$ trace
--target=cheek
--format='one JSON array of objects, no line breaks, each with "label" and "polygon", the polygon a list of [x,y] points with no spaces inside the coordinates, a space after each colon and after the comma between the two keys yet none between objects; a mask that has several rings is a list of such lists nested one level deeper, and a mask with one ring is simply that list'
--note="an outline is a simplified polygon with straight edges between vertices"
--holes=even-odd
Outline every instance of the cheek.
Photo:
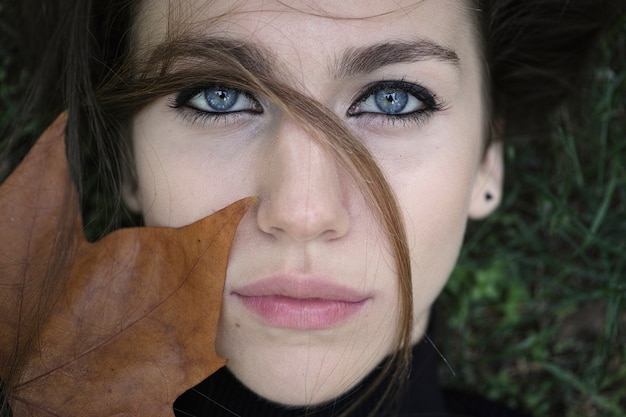
[{"label": "cheek", "polygon": [[182,180],[185,178],[193,178],[188,171],[191,165],[183,155],[178,155],[176,150],[160,146],[162,136],[173,137],[173,132],[160,132],[149,127],[148,122],[135,127],[134,136],[134,147],[138,188],[138,195],[145,224],[149,226],[183,226],[185,216],[185,208],[193,206],[193,189]]},{"label": "cheek", "polygon": [[429,309],[445,284],[456,262],[463,238],[467,221],[469,201],[476,167],[471,158],[462,158],[453,154],[443,155],[401,173],[397,172],[391,177],[404,217],[411,256],[411,262],[413,278],[413,296],[415,323],[420,332],[426,327]]},{"label": "cheek", "polygon": [[133,144],[135,158],[139,201],[145,224],[151,226],[181,227],[205,217],[241,198],[251,195],[248,189],[248,165],[245,155],[240,157],[227,154],[225,150],[214,146],[215,138],[181,129],[180,121],[167,115],[154,106],[143,111],[136,117],[133,127]]}]

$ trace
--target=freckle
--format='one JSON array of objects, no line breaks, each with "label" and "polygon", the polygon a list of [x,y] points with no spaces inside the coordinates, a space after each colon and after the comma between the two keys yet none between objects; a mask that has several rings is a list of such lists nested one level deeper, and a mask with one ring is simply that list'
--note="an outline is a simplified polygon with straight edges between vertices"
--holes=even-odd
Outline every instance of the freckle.
[{"label": "freckle", "polygon": [[241,327],[239,323],[236,323],[236,327],[239,328]]}]

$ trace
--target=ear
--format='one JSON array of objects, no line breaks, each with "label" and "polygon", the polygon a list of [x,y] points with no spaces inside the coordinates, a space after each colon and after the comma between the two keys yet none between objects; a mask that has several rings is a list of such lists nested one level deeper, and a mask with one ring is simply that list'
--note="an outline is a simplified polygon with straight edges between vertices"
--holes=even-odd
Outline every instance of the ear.
[{"label": "ear", "polygon": [[137,181],[134,175],[129,172],[124,172],[123,177],[121,188],[121,196],[124,203],[129,210],[133,212],[138,214],[142,212],[142,207],[141,200],[139,197],[139,190],[137,185]]},{"label": "ear", "polygon": [[468,214],[470,219],[475,220],[481,219],[486,217],[494,211],[499,205],[501,201],[504,170],[502,143],[499,141],[493,141],[486,149],[475,179],[470,201]]}]

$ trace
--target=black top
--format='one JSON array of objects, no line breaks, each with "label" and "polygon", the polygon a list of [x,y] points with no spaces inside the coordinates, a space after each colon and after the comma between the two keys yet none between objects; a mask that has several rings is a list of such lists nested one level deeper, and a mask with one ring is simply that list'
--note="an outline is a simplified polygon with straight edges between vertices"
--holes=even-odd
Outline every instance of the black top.
[{"label": "black top", "polygon": [[[336,400],[318,407],[288,407],[265,400],[241,384],[227,368],[223,368],[181,396],[174,404],[176,417],[198,416],[205,417],[265,417],[331,417],[338,416],[359,396],[359,392],[381,371],[379,366],[358,386]],[[421,340],[413,349],[413,357],[407,393],[402,398],[400,410],[396,410],[393,414],[378,414],[377,417],[462,417],[528,417],[518,413],[474,395],[450,390],[442,390],[439,386],[437,376],[437,356],[435,350],[427,340]],[[378,401],[383,390],[383,385],[370,397],[359,405],[349,417],[367,417]]]}]

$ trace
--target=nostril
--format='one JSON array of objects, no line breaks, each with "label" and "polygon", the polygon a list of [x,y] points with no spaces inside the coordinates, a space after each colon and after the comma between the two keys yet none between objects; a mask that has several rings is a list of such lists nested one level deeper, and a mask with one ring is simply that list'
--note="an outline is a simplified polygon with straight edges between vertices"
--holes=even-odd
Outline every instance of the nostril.
[{"label": "nostril", "polygon": [[257,223],[262,231],[276,237],[284,236],[298,242],[307,241],[320,238],[327,239],[336,239],[346,234],[349,228],[349,214],[337,196],[333,196],[331,192],[323,196],[316,195],[311,191],[305,191],[304,196],[299,193],[283,193],[278,196],[260,200],[257,212]]}]

